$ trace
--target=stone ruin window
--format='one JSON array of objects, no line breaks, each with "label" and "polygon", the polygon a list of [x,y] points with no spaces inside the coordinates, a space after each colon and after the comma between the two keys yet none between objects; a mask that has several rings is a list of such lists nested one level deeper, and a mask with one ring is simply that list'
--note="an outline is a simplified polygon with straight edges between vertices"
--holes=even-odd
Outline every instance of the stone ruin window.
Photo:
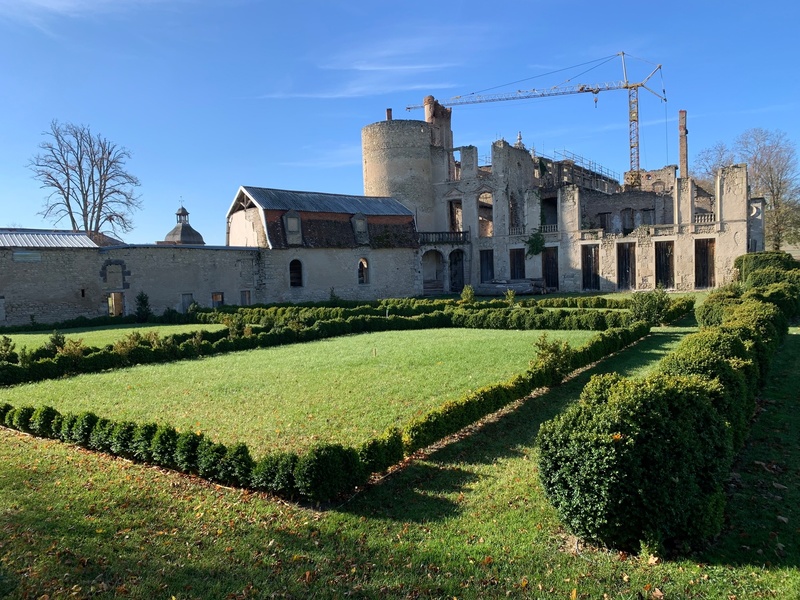
[{"label": "stone ruin window", "polygon": [[358,264],[358,284],[369,284],[369,269],[367,259],[361,258]]},{"label": "stone ruin window", "polygon": [[224,292],[213,292],[212,295],[212,308],[216,308],[224,305]]},{"label": "stone ruin window", "polygon": [[479,237],[493,237],[493,195],[489,192],[485,192],[480,194],[478,201],[479,233]]},{"label": "stone ruin window", "polygon": [[247,306],[251,304],[251,290],[241,290],[240,295],[240,306]]},{"label": "stone ruin window", "polygon": [[302,263],[297,259],[295,259],[290,262],[289,267],[290,283],[290,287],[303,287],[303,282]]}]

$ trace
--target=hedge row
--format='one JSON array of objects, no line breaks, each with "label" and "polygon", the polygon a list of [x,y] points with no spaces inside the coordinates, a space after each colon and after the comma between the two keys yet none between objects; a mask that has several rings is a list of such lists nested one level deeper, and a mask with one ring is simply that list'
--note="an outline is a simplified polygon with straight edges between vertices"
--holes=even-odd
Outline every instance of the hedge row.
[{"label": "hedge row", "polygon": [[[145,364],[162,363],[230,352],[312,341],[344,335],[379,331],[454,327],[503,329],[602,330],[629,326],[633,320],[630,312],[588,309],[564,310],[549,310],[521,303],[511,305],[502,299],[488,302],[465,305],[450,301],[413,301],[392,303],[392,307],[422,308],[420,313],[409,317],[379,311],[375,314],[353,314],[345,318],[340,317],[321,319],[317,317],[348,313],[348,309],[324,307],[300,307],[294,318],[287,321],[276,312],[275,319],[283,324],[263,326],[245,323],[248,312],[242,318],[223,313],[228,327],[217,331],[200,331],[161,337],[155,334],[143,335],[136,331],[116,343],[102,348],[86,347],[70,340],[47,344],[23,358],[0,344],[0,387]],[[669,316],[673,318],[690,309],[691,300],[677,298],[670,301]],[[428,311],[429,307],[444,306],[445,310]],[[374,307],[364,306],[362,311],[369,313]]]},{"label": "hedge row", "polygon": [[725,501],[724,484],[728,478],[734,454],[744,443],[754,411],[756,391],[763,382],[771,359],[788,330],[788,319],[800,292],[794,285],[784,290],[780,303],[767,300],[775,294],[768,285],[744,299],[723,289],[712,294],[725,307],[719,311],[720,323],[685,337],[674,351],[661,360],[656,373],[641,379],[628,379],[615,375],[595,376],[585,387],[578,403],[541,427],[538,437],[540,478],[546,494],[569,529],[581,537],[624,550],[637,550],[643,545],[678,554],[697,547],[721,531]]},{"label": "hedge row", "polygon": [[104,419],[91,412],[76,414],[62,414],[50,406],[15,408],[7,403],[0,405],[0,424],[27,433],[78,445],[93,450],[198,476],[217,483],[266,491],[289,497],[299,496],[316,501],[328,500],[365,482],[370,470],[383,470],[403,458],[399,432],[387,434],[355,449],[330,444],[315,446],[303,454],[276,453],[254,461],[246,444],[240,443],[229,446],[215,442],[201,433],[190,431],[179,432],[171,426]]},{"label": "hedge row", "polygon": [[[402,431],[394,428],[354,449],[335,444],[319,444],[302,454],[274,453],[254,462],[245,444],[227,447],[195,432],[179,432],[171,426],[104,419],[90,412],[63,415],[50,406],[14,408],[8,404],[0,405],[0,422],[12,428],[44,437],[57,439],[126,458],[198,475],[215,482],[266,491],[290,498],[298,496],[313,501],[328,501],[365,483],[371,473],[384,471],[408,455],[457,431],[538,388],[558,384],[566,372],[599,359],[648,334],[649,325],[638,323],[630,327],[601,332],[581,348],[570,350],[565,344],[541,342],[540,351],[527,372],[507,382],[482,388],[410,422]],[[402,320],[406,326],[430,326],[432,321],[443,318],[444,313]],[[318,330],[342,324],[328,321],[314,324]],[[367,318],[349,318],[350,324],[364,323]],[[297,334],[307,334],[309,328]]]}]

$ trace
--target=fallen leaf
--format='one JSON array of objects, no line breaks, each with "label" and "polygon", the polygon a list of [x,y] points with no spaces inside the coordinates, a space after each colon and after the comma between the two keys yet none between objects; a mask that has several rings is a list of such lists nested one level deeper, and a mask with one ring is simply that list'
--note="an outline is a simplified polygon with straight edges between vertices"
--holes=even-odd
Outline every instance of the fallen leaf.
[{"label": "fallen leaf", "polygon": [[777,519],[783,523],[788,524],[788,518],[783,516],[777,516]]}]

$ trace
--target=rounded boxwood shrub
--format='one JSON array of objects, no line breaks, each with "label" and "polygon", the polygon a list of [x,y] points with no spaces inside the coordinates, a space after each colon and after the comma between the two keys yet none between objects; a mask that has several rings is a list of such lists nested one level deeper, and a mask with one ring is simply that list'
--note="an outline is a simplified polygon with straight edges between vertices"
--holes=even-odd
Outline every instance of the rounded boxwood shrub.
[{"label": "rounded boxwood shrub", "polygon": [[[59,414],[57,410],[50,406],[40,406],[33,413],[30,423],[31,431],[38,436],[48,438],[54,437],[54,421]],[[56,434],[59,429],[55,429]]]},{"label": "rounded boxwood shrub", "polygon": [[241,487],[245,487],[250,483],[254,462],[250,455],[248,447],[243,443],[237,443],[232,446],[227,448],[225,453],[219,463],[217,475],[219,481],[224,484]]},{"label": "rounded boxwood shrub", "polygon": [[14,424],[14,420],[17,409],[12,407],[8,410],[7,410],[3,416],[3,423],[6,427],[10,428],[15,429]]},{"label": "rounded boxwood shrub", "polygon": [[546,494],[568,529],[580,537],[600,542],[608,547],[636,552],[643,543],[673,551],[697,546],[721,530],[725,497],[724,488],[733,456],[730,434],[721,415],[712,405],[711,396],[719,393],[719,384],[697,377],[656,375],[638,380],[623,379],[613,375],[591,382],[586,395],[560,415],[540,427],[538,438],[540,478]]},{"label": "rounded boxwood shrub", "polygon": [[134,459],[134,454],[133,441],[136,428],[136,423],[129,421],[116,422],[111,432],[111,439],[110,450],[114,455],[130,459]]},{"label": "rounded boxwood shrub", "polygon": [[298,492],[294,476],[294,472],[299,459],[298,455],[292,452],[281,452],[268,455],[255,463],[252,471],[250,485],[257,490],[270,492],[277,495],[288,498],[294,497]]},{"label": "rounded boxwood shrub", "polygon": [[116,425],[114,421],[104,418],[100,418],[96,423],[90,435],[88,445],[92,449],[101,452],[111,452],[113,431]]},{"label": "rounded boxwood shrub", "polygon": [[198,470],[197,457],[198,446],[203,439],[203,435],[190,431],[186,431],[179,434],[176,441],[175,454],[175,462],[178,469],[185,473],[192,473],[196,474]]},{"label": "rounded boxwood shrub", "polygon": [[88,447],[89,440],[93,429],[98,421],[97,415],[90,411],[86,411],[78,414],[74,422],[70,431],[70,441],[85,447]]},{"label": "rounded boxwood shrub", "polygon": [[144,423],[136,425],[133,434],[131,442],[132,458],[138,461],[146,463],[152,462],[152,440],[158,428],[157,424],[153,423]]},{"label": "rounded boxwood shrub", "polygon": [[329,501],[344,493],[353,491],[355,487],[365,482],[366,476],[355,449],[351,448],[346,448],[338,444],[315,445],[299,458],[295,471],[295,480],[300,494],[313,501]]},{"label": "rounded boxwood shrub", "polygon": [[28,433],[32,432],[30,424],[31,419],[35,410],[35,408],[31,406],[25,406],[15,409],[12,425],[17,430]]},{"label": "rounded boxwood shrub", "polygon": [[167,468],[173,468],[177,465],[176,456],[176,451],[178,435],[176,430],[172,427],[167,425],[159,425],[152,438],[151,447],[152,461],[157,465]]},{"label": "rounded boxwood shrub", "polygon": [[5,423],[5,418],[6,414],[12,410],[13,406],[5,401],[4,403],[0,403],[0,423]]},{"label": "rounded boxwood shrub", "polygon": [[220,481],[220,463],[227,453],[227,449],[225,445],[221,443],[214,443],[210,438],[203,437],[197,448],[197,467],[199,476],[214,481]]},{"label": "rounded boxwood shrub", "polygon": [[72,430],[74,425],[78,418],[77,414],[68,413],[62,416],[61,427],[58,433],[58,438],[65,442],[72,442]]}]

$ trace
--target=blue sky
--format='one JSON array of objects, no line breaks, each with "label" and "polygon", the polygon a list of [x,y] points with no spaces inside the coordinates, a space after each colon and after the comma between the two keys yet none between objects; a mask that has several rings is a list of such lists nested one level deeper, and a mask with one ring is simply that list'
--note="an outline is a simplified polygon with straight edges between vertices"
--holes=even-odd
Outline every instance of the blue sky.
[{"label": "blue sky", "polygon": [[[752,126],[784,131],[795,145],[800,144],[800,86],[797,75],[800,10],[795,2],[584,2],[434,2],[199,0],[0,0],[0,227],[54,227],[38,215],[46,195],[27,167],[52,119],[84,125],[132,151],[128,169],[141,180],[142,209],[134,217],[136,228],[123,238],[130,243],[154,243],[172,229],[181,201],[208,244],[224,244],[226,212],[239,185],[357,194],[363,193],[360,128],[385,118],[385,108],[393,108],[394,118],[423,118],[422,112],[404,110],[430,93],[442,101],[457,95],[621,80],[623,72],[618,58],[597,67],[599,59],[626,52],[629,82],[641,81],[660,63],[663,71],[650,81],[655,90],[666,89],[666,104],[642,89],[640,93],[640,152],[642,169],[677,164],[677,110],[688,110],[689,158],[720,140],[727,143]],[[622,175],[629,165],[627,93],[621,90],[599,93],[596,107],[591,94],[454,107],[453,118],[455,145],[477,145],[480,157],[489,156],[492,141],[503,138],[513,143],[520,131],[526,146],[547,155],[567,149]]]}]

